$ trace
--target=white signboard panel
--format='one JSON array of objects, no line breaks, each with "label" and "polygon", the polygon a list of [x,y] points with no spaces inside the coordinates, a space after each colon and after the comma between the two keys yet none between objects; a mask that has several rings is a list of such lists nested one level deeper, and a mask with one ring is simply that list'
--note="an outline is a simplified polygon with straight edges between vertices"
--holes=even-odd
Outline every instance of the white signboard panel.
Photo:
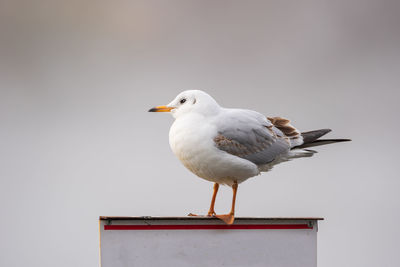
[{"label": "white signboard panel", "polygon": [[310,267],[317,266],[317,222],[320,218],[237,218],[234,224],[229,226],[215,218],[169,217],[100,217],[101,267],[144,266],[261,266],[286,267]]}]

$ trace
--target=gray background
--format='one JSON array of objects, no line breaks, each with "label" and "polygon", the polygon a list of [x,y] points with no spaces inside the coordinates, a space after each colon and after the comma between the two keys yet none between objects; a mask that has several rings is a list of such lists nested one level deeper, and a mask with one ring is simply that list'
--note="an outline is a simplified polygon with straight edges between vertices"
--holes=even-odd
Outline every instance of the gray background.
[{"label": "gray background", "polygon": [[[0,202],[0,266],[98,266],[98,215],[185,215],[190,212],[203,213],[207,211],[212,191],[212,184],[197,178],[182,166],[169,149],[168,132],[172,119],[168,114],[146,113],[150,107],[169,103],[181,90],[202,89],[214,96],[222,106],[254,109],[267,115],[280,115],[290,119],[302,131],[328,127],[335,129],[329,136],[352,138],[354,142],[321,147],[313,158],[302,159],[279,165],[270,172],[249,180],[239,187],[236,216],[321,216],[327,219],[319,225],[319,266],[400,266],[398,240],[400,236],[399,218],[398,135],[400,56],[400,21],[398,1],[108,1],[8,1],[0,0]],[[229,210],[231,189],[223,188],[217,200],[217,213]]]}]

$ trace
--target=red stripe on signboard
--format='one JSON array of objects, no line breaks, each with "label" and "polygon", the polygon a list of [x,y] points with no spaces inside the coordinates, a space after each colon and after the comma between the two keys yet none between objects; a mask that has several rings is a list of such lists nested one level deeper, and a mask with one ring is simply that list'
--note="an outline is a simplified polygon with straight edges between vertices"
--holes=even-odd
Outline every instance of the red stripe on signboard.
[{"label": "red stripe on signboard", "polygon": [[313,227],[307,224],[239,224],[237,225],[104,225],[104,230],[217,230],[221,229],[232,230],[249,230],[272,229],[312,229]]}]

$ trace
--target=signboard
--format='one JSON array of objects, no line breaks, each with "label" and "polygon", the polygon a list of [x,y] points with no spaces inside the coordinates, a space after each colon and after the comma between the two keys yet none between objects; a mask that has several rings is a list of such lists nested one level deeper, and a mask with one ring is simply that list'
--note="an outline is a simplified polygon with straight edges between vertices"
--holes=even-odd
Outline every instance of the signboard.
[{"label": "signboard", "polygon": [[203,217],[105,217],[100,217],[100,251],[102,267],[143,266],[260,266],[287,267],[312,267],[317,266],[317,222],[322,218],[236,218],[234,225],[227,225],[215,218]]}]

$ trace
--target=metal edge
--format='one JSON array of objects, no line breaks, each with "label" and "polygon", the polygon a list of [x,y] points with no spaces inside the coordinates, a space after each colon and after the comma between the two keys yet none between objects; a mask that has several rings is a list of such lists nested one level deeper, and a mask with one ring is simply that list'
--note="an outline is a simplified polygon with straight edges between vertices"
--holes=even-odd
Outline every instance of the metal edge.
[{"label": "metal edge", "polygon": [[[155,216],[157,217],[149,216],[99,216],[99,220],[101,221],[112,220],[152,220],[156,221],[167,220],[188,220],[186,221],[193,220],[219,220],[219,219],[215,217],[199,216],[175,217],[169,216],[165,217],[161,217]],[[279,220],[283,221],[288,220],[306,220],[321,221],[325,219],[321,217],[235,217],[235,220],[255,220],[253,221],[262,220],[270,220],[272,221]]]},{"label": "metal edge", "polygon": [[100,217],[98,222],[99,224],[99,267],[103,266],[102,265],[101,256],[101,235],[102,237],[101,232],[101,220]]}]

